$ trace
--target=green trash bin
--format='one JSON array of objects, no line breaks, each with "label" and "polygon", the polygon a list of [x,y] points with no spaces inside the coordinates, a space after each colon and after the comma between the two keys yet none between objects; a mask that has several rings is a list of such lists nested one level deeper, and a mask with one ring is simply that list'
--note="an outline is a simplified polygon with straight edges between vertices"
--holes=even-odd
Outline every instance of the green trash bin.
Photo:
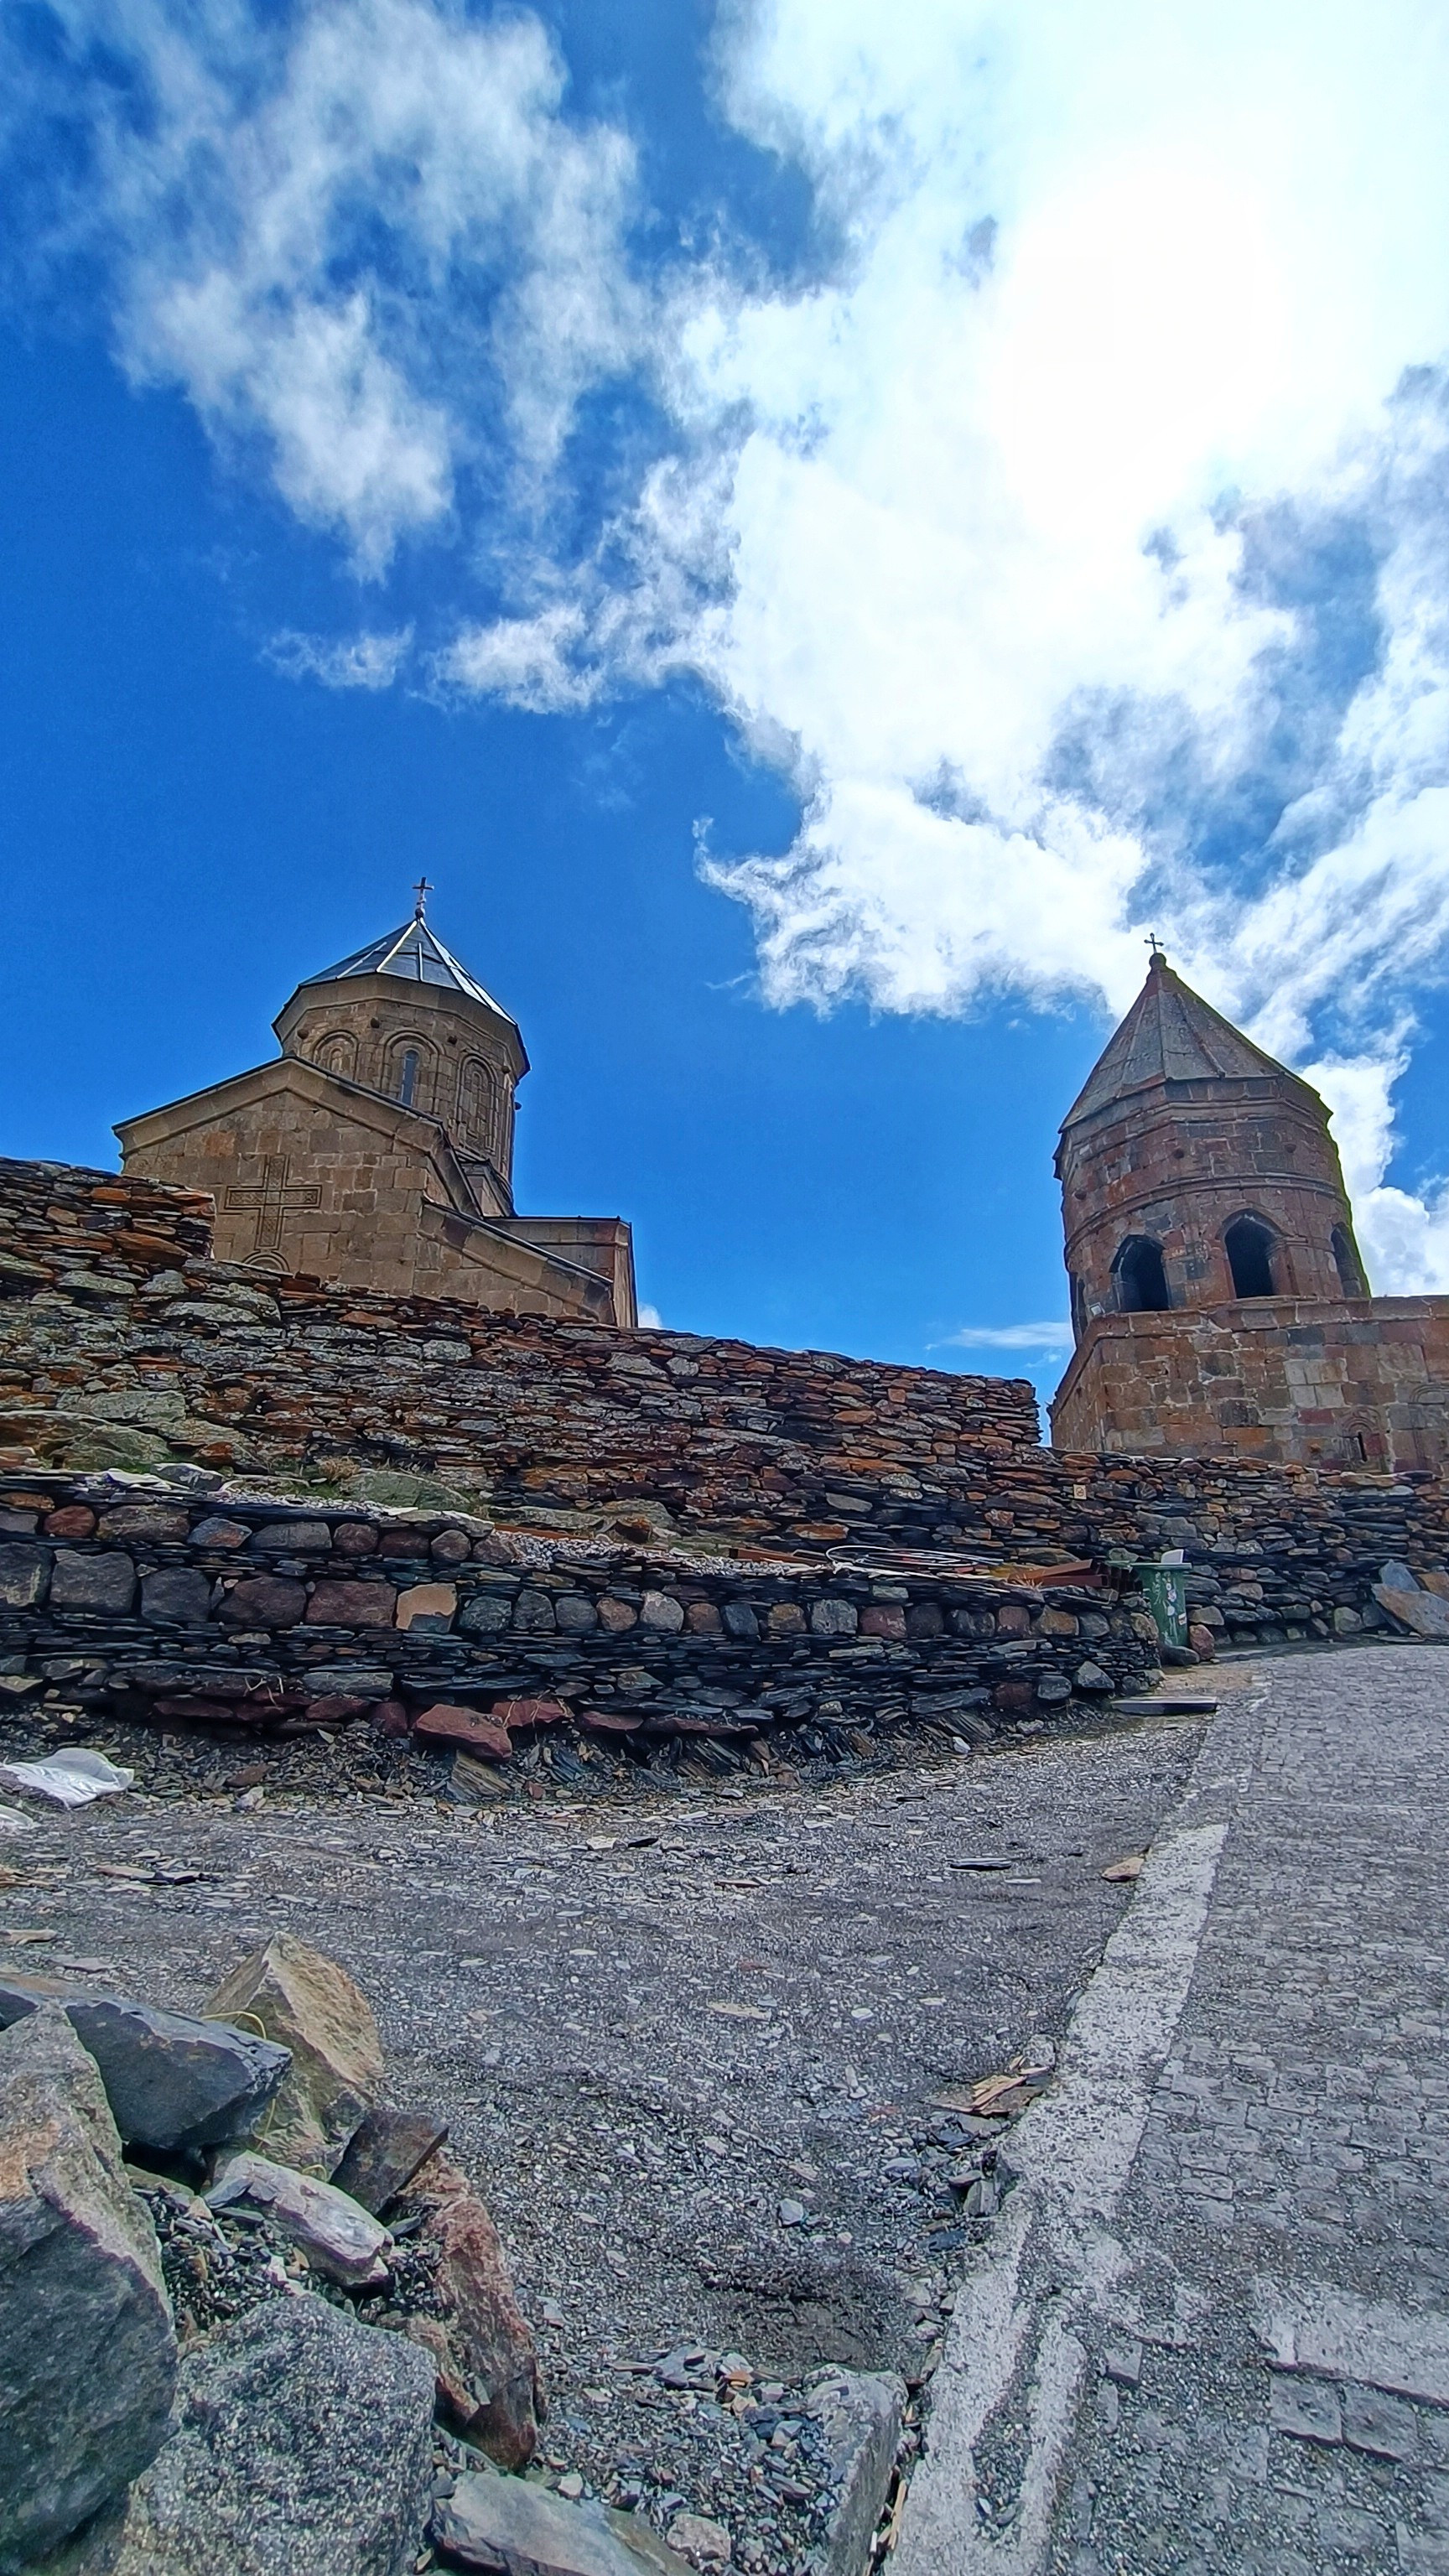
[{"label": "green trash bin", "polygon": [[1146,1601],[1163,1645],[1182,1649],[1188,1647],[1187,1572],[1185,1566],[1148,1562],[1138,1564],[1137,1572]]}]

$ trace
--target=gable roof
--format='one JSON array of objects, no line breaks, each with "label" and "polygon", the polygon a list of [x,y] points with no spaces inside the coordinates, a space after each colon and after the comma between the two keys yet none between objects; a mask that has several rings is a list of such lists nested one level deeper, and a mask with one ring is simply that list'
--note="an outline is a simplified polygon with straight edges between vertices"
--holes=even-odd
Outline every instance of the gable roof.
[{"label": "gable roof", "polygon": [[1312,1088],[1247,1038],[1178,977],[1161,954],[1154,951],[1144,988],[1109,1042],[1063,1122],[1064,1130],[1138,1091],[1160,1084],[1274,1079],[1310,1092]]},{"label": "gable roof", "polygon": [[315,984],[374,974],[389,974],[412,982],[455,990],[478,1002],[508,1021],[511,1017],[454,958],[423,919],[415,916],[402,926],[333,965],[303,979],[303,988]]}]

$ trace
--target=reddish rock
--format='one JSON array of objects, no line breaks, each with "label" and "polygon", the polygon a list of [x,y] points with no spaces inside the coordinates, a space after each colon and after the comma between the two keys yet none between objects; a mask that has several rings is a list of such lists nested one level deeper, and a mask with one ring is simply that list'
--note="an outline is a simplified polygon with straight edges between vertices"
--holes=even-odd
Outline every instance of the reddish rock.
[{"label": "reddish rock", "polygon": [[559,1723],[569,1716],[568,1708],[558,1700],[527,1698],[514,1698],[495,1702],[490,1713],[496,1724],[510,1730]]},{"label": "reddish rock", "polygon": [[520,2310],[498,2232],[487,2209],[450,2156],[440,2151],[427,2162],[402,2198],[402,2207],[421,2210],[447,2342],[446,2354],[429,2341],[456,2412],[471,2401],[473,2411],[463,2418],[463,2432],[504,2469],[521,2470],[533,2456],[545,2396],[533,2336]]},{"label": "reddish rock", "polygon": [[508,1760],[513,1748],[507,1729],[475,1711],[446,1703],[438,1703],[422,1711],[415,1722],[414,1733],[420,1741],[456,1745],[495,1760]]},{"label": "reddish rock", "polygon": [[308,1702],[305,1712],[308,1724],[332,1727],[344,1725],[363,1714],[372,1703],[352,1694],[326,1694]]},{"label": "reddish rock", "polygon": [[323,1578],[314,1584],[306,1613],[306,1624],[351,1627],[392,1624],[396,1598],[395,1588],[387,1582]]},{"label": "reddish rock", "polygon": [[905,1609],[903,1605],[889,1604],[872,1604],[863,1608],[860,1614],[859,1627],[861,1635],[899,1639],[903,1639],[906,1632]]},{"label": "reddish rock", "polygon": [[403,1702],[390,1698],[373,1705],[373,1723],[375,1731],[386,1738],[400,1739],[410,1734],[410,1722]]},{"label": "reddish rock", "polygon": [[82,1505],[68,1505],[47,1514],[42,1525],[46,1535],[55,1539],[75,1540],[88,1538],[95,1532],[97,1515],[87,1507]]},{"label": "reddish rock", "polygon": [[1190,1646],[1202,1660],[1214,1660],[1216,1653],[1216,1645],[1213,1631],[1205,1626],[1194,1624],[1189,1627],[1188,1640]]},{"label": "reddish rock", "polygon": [[226,1594],[218,1615],[228,1624],[245,1628],[268,1629],[288,1628],[300,1624],[307,1606],[306,1593],[301,1583],[282,1577],[262,1576],[241,1581]]},{"label": "reddish rock", "polygon": [[608,1733],[628,1734],[638,1731],[643,1721],[638,1715],[584,1709],[579,1716],[579,1723],[586,1729]]},{"label": "reddish rock", "polygon": [[334,1528],[332,1543],[334,1552],[348,1557],[360,1557],[377,1552],[378,1538],[376,1528],[364,1522],[342,1522]]},{"label": "reddish rock", "polygon": [[1033,1685],[1028,1681],[1007,1680],[996,1685],[993,1691],[993,1700],[996,1706],[1006,1712],[1014,1714],[1025,1714],[1035,1705],[1035,1694]]},{"label": "reddish rock", "polygon": [[1018,1601],[1000,1605],[996,1614],[997,1634],[1004,1636],[1024,1637],[1030,1633],[1031,1615],[1027,1607]]}]

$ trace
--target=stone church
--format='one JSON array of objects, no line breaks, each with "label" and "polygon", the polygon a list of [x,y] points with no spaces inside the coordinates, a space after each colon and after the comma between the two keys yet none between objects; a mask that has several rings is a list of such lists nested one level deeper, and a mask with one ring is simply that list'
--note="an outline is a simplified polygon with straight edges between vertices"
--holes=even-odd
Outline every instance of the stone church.
[{"label": "stone church", "polygon": [[1057,1154],[1075,1351],[1051,1409],[1054,1445],[1071,1450],[1212,1455],[1236,1452],[1277,1460],[1435,1473],[1449,1465],[1449,1297],[1372,1297],[1325,1105],[1311,1086],[1263,1052],[1191,990],[1154,950],[1145,986],[1065,1117]]},{"label": "stone church", "polygon": [[397,1296],[426,1295],[513,1313],[536,1313],[629,1328],[637,1323],[630,1226],[615,1217],[523,1217],[514,1212],[512,1187],[515,1094],[529,1064],[518,1025],[445,948],[425,919],[421,892],[413,920],[300,984],[275,1021],[280,1057],[118,1125],[124,1171],[211,1192],[216,1204],[214,1258],[263,1273],[304,1274]]}]

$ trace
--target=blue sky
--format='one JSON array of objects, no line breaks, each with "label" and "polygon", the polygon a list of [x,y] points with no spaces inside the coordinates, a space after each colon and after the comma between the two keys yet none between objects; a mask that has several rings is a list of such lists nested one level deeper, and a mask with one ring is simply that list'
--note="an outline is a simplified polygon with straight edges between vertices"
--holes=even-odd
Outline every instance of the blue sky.
[{"label": "blue sky", "polygon": [[258,1059],[291,984],[402,916],[424,870],[439,931],[521,1019],[535,1067],[521,1098],[519,1204],[630,1215],[644,1296],[679,1327],[1056,1377],[1048,1332],[1065,1307],[1051,1157],[1057,1120],[1140,977],[1149,926],[1208,994],[1318,1080],[1333,1103],[1377,1286],[1449,1287],[1441,974],[1449,915],[1449,30],[1429,7],[1224,3],[1200,29],[1146,4],[883,7],[882,0],[490,9],[419,0],[62,0],[12,13],[0,78],[10,219],[0,309],[0,516],[7,581],[0,764],[7,889],[2,1150],[107,1162],[112,1121]]}]

